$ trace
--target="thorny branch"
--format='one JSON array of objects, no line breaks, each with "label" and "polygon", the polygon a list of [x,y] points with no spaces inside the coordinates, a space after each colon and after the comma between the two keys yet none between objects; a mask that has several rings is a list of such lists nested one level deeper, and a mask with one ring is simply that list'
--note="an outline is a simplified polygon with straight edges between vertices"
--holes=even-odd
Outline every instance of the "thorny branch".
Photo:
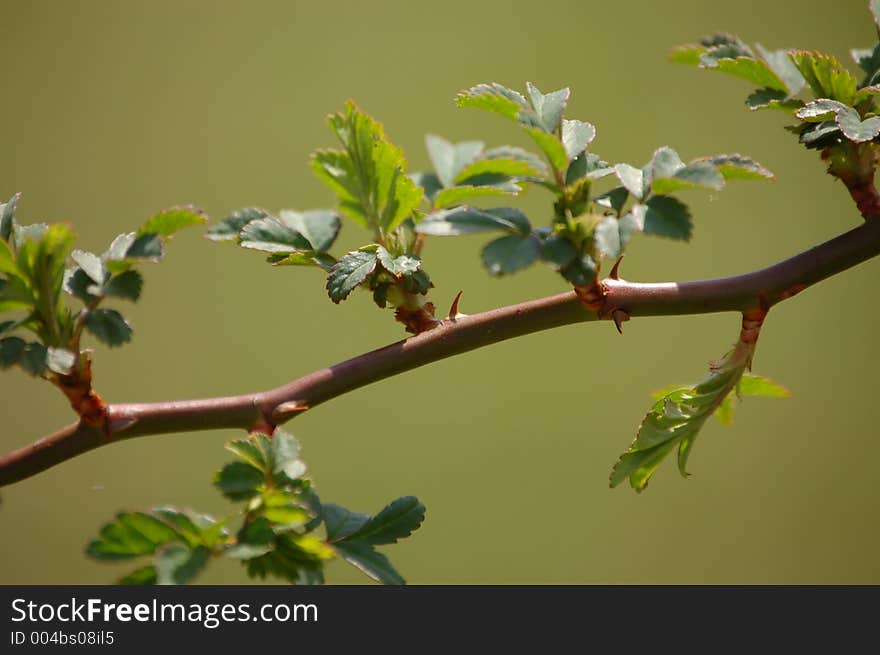
[{"label": "thorny branch", "polygon": [[511,338],[565,325],[603,319],[612,320],[620,327],[621,321],[642,316],[677,315],[735,311],[744,313],[744,326],[769,308],[816,283],[880,254],[880,220],[871,218],[857,228],[784,261],[756,271],[732,277],[687,282],[639,283],[616,279],[616,272],[590,291],[582,289],[468,316],[458,316],[456,312],[434,329],[318,371],[269,391],[219,398],[139,404],[114,404],[107,407],[108,421],[97,427],[82,421],[63,428],[34,443],[0,457],[0,486],[15,483],[95,448],[133,437],[179,432],[233,428],[264,431],[326,401],[366,385],[442,359]]}]

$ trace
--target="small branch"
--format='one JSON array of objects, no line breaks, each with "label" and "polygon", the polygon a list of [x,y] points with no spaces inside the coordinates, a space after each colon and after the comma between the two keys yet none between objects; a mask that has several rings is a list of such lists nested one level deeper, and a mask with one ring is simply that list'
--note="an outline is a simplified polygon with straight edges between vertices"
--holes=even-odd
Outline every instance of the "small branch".
[{"label": "small branch", "polygon": [[264,392],[220,398],[140,404],[120,404],[108,406],[109,420],[103,429],[77,422],[0,458],[0,486],[20,481],[92,449],[124,439],[165,433],[220,429],[265,429],[326,401],[366,385],[454,355],[519,336],[570,324],[610,318],[618,309],[630,317],[766,310],[809,286],[880,254],[880,221],[871,220],[853,230],[773,266],[742,275],[693,282],[637,283],[607,278],[600,283],[604,298],[601,308],[587,309],[574,291],[442,322],[435,329],[315,372],[283,386]]}]

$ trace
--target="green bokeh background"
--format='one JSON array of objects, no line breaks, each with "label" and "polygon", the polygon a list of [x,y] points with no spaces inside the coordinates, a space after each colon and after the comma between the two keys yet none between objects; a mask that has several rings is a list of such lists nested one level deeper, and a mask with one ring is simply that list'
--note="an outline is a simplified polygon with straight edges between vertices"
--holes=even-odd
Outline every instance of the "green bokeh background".
[{"label": "green bokeh background", "polygon": [[[740,183],[719,194],[689,194],[697,228],[691,245],[642,238],[631,246],[623,271],[627,279],[659,281],[733,274],[766,265],[854,226],[861,221],[842,187],[784,131],[782,115],[747,112],[745,82],[668,64],[668,48],[722,28],[767,46],[821,48],[847,60],[847,48],[874,42],[865,2],[767,2],[494,2],[59,2],[2,0],[0,197],[21,190],[20,220],[70,220],[80,235],[80,247],[97,250],[162,207],[192,201],[217,218],[244,204],[305,209],[330,205],[331,196],[306,168],[310,150],[333,143],[322,118],[350,97],[383,122],[417,171],[427,165],[423,134],[528,145],[518,130],[498,117],[454,108],[453,95],[466,85],[495,80],[521,89],[527,79],[547,90],[566,84],[574,89],[569,114],[598,125],[593,151],[612,161],[644,162],[658,145],[670,144],[687,157],[730,151],[748,153],[779,174],[775,184]],[[337,399],[291,422],[322,496],[358,510],[375,510],[395,495],[417,494],[429,508],[423,530],[389,554],[412,583],[880,583],[875,473],[880,450],[875,416],[878,307],[871,301],[879,263],[869,262],[775,309],[761,338],[754,369],[791,387],[792,399],[745,401],[731,430],[708,424],[691,460],[690,480],[665,464],[644,495],[606,486],[610,466],[630,442],[655,388],[698,379],[736,337],[735,314],[630,321],[622,338],[607,324],[579,325],[522,338],[417,370]],[[402,337],[389,312],[376,311],[365,294],[336,307],[327,298],[315,270],[270,269],[257,254],[209,243],[194,229],[177,237],[163,265],[147,268],[143,300],[128,312],[137,332],[132,344],[115,352],[96,346],[96,385],[110,401],[145,401],[237,393],[266,388]],[[211,474],[228,458],[222,444],[237,433],[209,432],[138,439],[98,450],[4,490],[0,519],[0,583],[105,583],[120,569],[86,560],[84,544],[115,511],[174,502],[220,514],[228,507],[210,485]],[[460,288],[467,314],[564,290],[561,280],[540,266],[511,278],[491,279],[479,268],[479,238],[430,241],[424,256],[437,288],[431,294],[444,309]],[[9,371],[0,377],[3,451],[19,446],[71,420],[69,407],[50,386]],[[519,201],[537,222],[544,223],[549,197],[536,188]],[[200,582],[245,582],[237,565],[219,562]],[[333,563],[331,582],[363,582],[358,572]],[[356,247],[369,237],[348,224],[339,247]]]}]

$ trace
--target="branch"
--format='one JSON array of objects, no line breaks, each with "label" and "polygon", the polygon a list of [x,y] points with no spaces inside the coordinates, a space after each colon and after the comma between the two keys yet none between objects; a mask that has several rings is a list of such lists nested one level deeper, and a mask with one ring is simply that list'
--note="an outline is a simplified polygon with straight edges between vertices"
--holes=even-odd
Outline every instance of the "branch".
[{"label": "branch", "polygon": [[602,280],[603,302],[597,311],[585,308],[574,291],[444,321],[437,328],[318,371],[269,391],[219,398],[139,404],[117,404],[108,406],[109,421],[102,428],[80,423],[73,424],[0,458],[0,487],[17,482],[95,448],[129,438],[177,432],[234,428],[249,430],[266,430],[316,405],[366,385],[445,358],[505,340],[565,325],[615,317],[624,311],[629,317],[692,314],[732,311],[745,312],[758,307],[767,308],[798,293],[809,286],[880,254],[880,220],[868,220],[865,224],[820,245],[767,268],[737,276],[691,282],[637,283],[614,279]]}]

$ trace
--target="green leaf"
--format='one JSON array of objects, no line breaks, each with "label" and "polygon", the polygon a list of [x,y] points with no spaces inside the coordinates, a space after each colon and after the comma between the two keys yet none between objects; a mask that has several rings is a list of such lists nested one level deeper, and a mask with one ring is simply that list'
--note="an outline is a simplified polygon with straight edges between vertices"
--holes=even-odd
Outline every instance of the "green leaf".
[{"label": "green leaf", "polygon": [[281,210],[278,217],[280,221],[304,237],[310,245],[310,250],[325,251],[331,247],[337,237],[340,227],[340,220],[338,214],[332,210],[319,209],[300,212],[289,210]]},{"label": "green leaf", "polygon": [[429,157],[435,172],[443,187],[450,187],[455,185],[455,181],[459,174],[464,168],[478,157],[483,150],[484,144],[478,141],[468,141],[454,144],[436,135],[428,134],[425,139]]},{"label": "green leaf", "polygon": [[768,378],[748,373],[744,373],[738,384],[737,391],[740,395],[749,396],[756,396],[780,398],[790,397],[789,390]]},{"label": "green leaf", "polygon": [[444,209],[428,215],[420,221],[416,228],[416,232],[434,236],[456,236],[469,233],[502,230],[525,235],[531,231],[531,225],[527,217],[518,209],[506,207],[484,209],[468,206],[461,206],[450,209]]},{"label": "green leaf", "polygon": [[443,187],[439,179],[435,173],[431,172],[424,172],[422,173],[416,173],[409,175],[415,184],[423,189],[424,196],[429,202],[433,202],[436,195]]},{"label": "green leaf", "polygon": [[140,229],[137,235],[153,234],[168,237],[187,227],[207,223],[207,217],[201,209],[188,205],[163,210],[151,217]]},{"label": "green leaf", "polygon": [[592,124],[576,120],[564,120],[562,123],[562,142],[569,161],[573,160],[583,153],[596,136],[596,129]]},{"label": "green leaf", "polygon": [[611,209],[618,214],[625,204],[630,194],[625,187],[620,186],[612,189],[594,198],[594,202],[599,205],[606,208]]},{"label": "green leaf", "polygon": [[119,513],[114,521],[107,524],[101,529],[98,539],[91,542],[86,549],[86,555],[98,559],[124,559],[153,553],[158,546],[178,540],[179,534],[164,522],[144,512]]},{"label": "green leaf", "polygon": [[433,204],[437,208],[445,208],[453,205],[457,205],[475,198],[489,196],[504,196],[515,195],[519,192],[520,187],[516,185],[501,186],[487,185],[482,185],[474,186],[469,185],[465,186],[457,186],[443,189],[435,196]]},{"label": "green leaf", "polygon": [[751,93],[747,98],[746,103],[750,110],[768,109],[778,109],[792,114],[804,104],[800,100],[788,99],[787,94],[782,91],[771,89],[759,89]]},{"label": "green leaf", "polygon": [[787,50],[782,49],[773,51],[767,50],[759,44],[756,44],[756,49],[772,71],[782,80],[785,86],[785,90],[789,96],[797,95],[803,88],[806,82],[803,76],[791,59]]},{"label": "green leaf", "polygon": [[375,269],[377,262],[377,255],[375,251],[367,251],[360,250],[350,252],[340,259],[332,268],[329,273],[326,286],[329,296],[333,302],[337,304],[348,297],[353,290],[365,280]]},{"label": "green leaf", "polygon": [[803,76],[815,95],[819,98],[829,98],[852,106],[857,86],[857,81],[840,63],[834,56],[824,53],[796,50],[789,53],[792,61]]},{"label": "green leaf", "polygon": [[597,271],[597,266],[593,258],[588,254],[580,254],[560,270],[564,278],[575,285],[589,285],[595,282]]},{"label": "green leaf", "polygon": [[648,191],[647,184],[644,178],[643,171],[625,163],[621,163],[613,167],[615,173],[621,183],[627,190],[632,195],[639,200],[643,199]]},{"label": "green leaf", "polygon": [[670,177],[654,178],[651,182],[651,187],[654,192],[660,194],[668,194],[679,190],[697,188],[719,190],[723,188],[725,179],[715,166],[705,161],[697,161],[683,167]]},{"label": "green leaf", "polygon": [[270,213],[258,207],[245,207],[234,212],[209,228],[206,233],[207,238],[214,241],[237,241],[242,228],[253,220],[270,217]]},{"label": "green leaf", "polygon": [[[461,169],[454,180],[454,184],[471,185],[485,185],[488,180],[495,184],[508,187],[520,180],[540,176],[546,174],[546,166],[539,160],[526,151],[512,148],[498,149],[484,153],[481,157]],[[514,155],[516,151],[522,152],[522,157],[509,157],[501,156],[500,152],[508,152]]]},{"label": "green leaf", "polygon": [[227,498],[234,501],[240,501],[247,500],[259,494],[261,488],[265,481],[264,474],[253,466],[242,461],[236,461],[227,464],[215,474],[213,483],[221,492]]},{"label": "green leaf", "polygon": [[389,585],[402,585],[406,582],[389,561],[386,556],[380,553],[368,544],[360,541],[344,541],[334,544],[334,547],[344,559],[378,582]]},{"label": "green leaf", "polygon": [[270,461],[271,453],[259,447],[253,438],[246,439],[232,440],[225,445],[226,449],[233,453],[244,462],[252,466],[264,474],[268,474],[272,472],[272,462]]},{"label": "green leaf", "polygon": [[26,342],[19,337],[13,336],[0,339],[0,368],[6,369],[18,363],[23,355],[26,348]]},{"label": "green leaf", "polygon": [[409,254],[405,254],[395,257],[383,247],[380,246],[377,251],[377,257],[379,262],[386,271],[397,277],[413,274],[421,268],[421,261],[417,256]]},{"label": "green leaf", "polygon": [[171,507],[162,507],[152,510],[152,514],[172,527],[182,540],[191,546],[201,545],[211,548],[224,541],[227,535],[223,525],[210,516],[191,512],[184,512]]},{"label": "green leaf", "polygon": [[457,107],[469,107],[483,109],[503,116],[513,120],[520,120],[520,115],[531,111],[526,99],[519,93],[496,83],[480,84],[460,92],[456,98]]},{"label": "green leaf", "polygon": [[43,375],[48,367],[48,348],[40,343],[32,342],[26,344],[22,352],[18,363],[26,372],[34,376],[39,376]]},{"label": "green leaf", "polygon": [[425,517],[425,507],[415,496],[406,496],[394,500],[355,531],[344,538],[348,540],[356,540],[373,545],[380,545],[396,543],[400,539],[406,538],[419,528]]},{"label": "green leaf", "polygon": [[701,64],[700,56],[706,53],[706,48],[698,45],[684,45],[682,46],[676,46],[669,54],[667,58],[671,62],[696,67]]},{"label": "green leaf", "polygon": [[125,318],[117,310],[102,308],[97,308],[88,311],[84,321],[85,328],[101,341],[111,347],[118,346],[131,341],[132,330]]},{"label": "green leaf", "polygon": [[322,507],[327,538],[329,542],[335,542],[345,538],[356,532],[370,520],[370,515],[363,513],[357,513],[333,503],[324,503]]},{"label": "green leaf", "polygon": [[518,271],[531,265],[540,255],[540,243],[533,236],[508,235],[492,241],[484,247],[481,254],[483,263],[491,275],[504,275]]},{"label": "green leaf", "polygon": [[567,169],[566,178],[566,185],[571,185],[583,178],[598,179],[614,173],[614,169],[605,161],[596,155],[585,151],[573,160]]},{"label": "green leaf", "polygon": [[604,258],[616,259],[620,256],[622,249],[622,245],[620,239],[618,219],[612,216],[606,216],[603,220],[596,225],[593,234],[594,243],[601,254]]},{"label": "green leaf", "polygon": [[275,428],[271,443],[271,451],[273,467],[273,473],[277,475],[283,475],[291,481],[301,478],[306,473],[306,466],[299,457],[299,445],[295,438],[281,428]]},{"label": "green leaf", "polygon": [[674,388],[656,402],[641,424],[636,439],[615,465],[610,476],[610,482],[613,487],[628,479],[632,487],[638,492],[643,490],[661,462],[674,449],[678,448],[678,463],[681,474],[685,477],[687,461],[697,436],[707,419],[716,412],[740,380],[751,360],[755,345],[740,342],[722,360],[712,365],[708,379],[693,387],[682,387]]},{"label": "green leaf", "polygon": [[406,174],[406,163],[401,151],[388,140],[381,125],[357,107],[353,102],[347,102],[343,112],[329,116],[329,125],[346,150],[342,151],[321,150],[313,154],[313,168],[320,178],[337,193],[341,211],[367,227],[386,233],[393,230],[411,215],[422,200],[422,190]]},{"label": "green leaf", "polygon": [[210,557],[210,552],[202,546],[192,549],[183,544],[175,543],[164,548],[155,559],[155,568],[157,576],[157,583],[161,585],[179,585],[188,583],[204,568]]},{"label": "green leaf", "polygon": [[14,213],[20,198],[21,194],[20,192],[13,195],[11,199],[0,206],[0,241],[9,242],[15,225],[14,218]]},{"label": "green leaf", "polygon": [[560,236],[551,236],[542,244],[541,257],[543,260],[555,265],[559,269],[563,268],[572,262],[579,253],[578,248],[570,240]]},{"label": "green leaf", "polygon": [[140,568],[119,579],[118,584],[123,585],[156,585],[158,578],[156,570],[153,565],[149,565]]},{"label": "green leaf", "polygon": [[536,87],[529,82],[526,84],[530,99],[539,124],[546,133],[554,134],[560,127],[563,114],[570,96],[570,89],[567,87],[545,95]]},{"label": "green leaf", "polygon": [[746,156],[734,153],[735,154],[723,154],[702,158],[696,161],[704,161],[713,165],[726,180],[748,180],[775,179],[774,174],[751,158]]},{"label": "green leaf", "polygon": [[300,265],[317,266],[325,271],[329,272],[337,260],[329,254],[313,250],[302,250],[286,253],[275,253],[269,256],[269,261],[275,266],[281,266]]},{"label": "green leaf", "polygon": [[671,196],[652,196],[646,203],[634,205],[627,217],[627,223],[620,228],[622,232],[627,229],[685,241],[689,240],[692,234],[692,227],[691,216],[687,206]]},{"label": "green leaf", "polygon": [[79,250],[73,250],[70,256],[88,276],[95,284],[102,285],[106,278],[106,272],[104,268],[102,260],[96,255],[92,253]]},{"label": "green leaf", "polygon": [[837,112],[836,121],[846,138],[855,143],[860,143],[872,140],[880,134],[880,116],[873,116],[862,120],[856,110],[849,107],[846,107]]},{"label": "green leaf", "polygon": [[125,258],[144,259],[154,261],[159,261],[164,255],[164,249],[162,236],[158,234],[148,233],[144,233],[135,237],[125,254]]},{"label": "green leaf", "polygon": [[733,58],[715,58],[711,53],[700,56],[702,66],[709,70],[715,70],[735,76],[763,87],[782,91],[787,93],[788,89],[785,83],[765,62],[749,57],[741,56]]},{"label": "green leaf", "polygon": [[101,290],[104,295],[126,299],[134,301],[138,300],[142,291],[143,279],[140,273],[135,270],[128,270],[118,275],[111,277],[103,286]]},{"label": "green leaf", "polygon": [[565,171],[569,163],[569,158],[564,145],[555,134],[549,134],[539,127],[526,127],[525,130],[544,153],[554,170],[559,171]]},{"label": "green leaf", "polygon": [[279,217],[269,217],[252,221],[243,227],[240,234],[240,245],[244,248],[252,249],[272,253],[284,253],[305,250],[313,250],[312,245],[305,236],[291,227],[289,223]]}]

